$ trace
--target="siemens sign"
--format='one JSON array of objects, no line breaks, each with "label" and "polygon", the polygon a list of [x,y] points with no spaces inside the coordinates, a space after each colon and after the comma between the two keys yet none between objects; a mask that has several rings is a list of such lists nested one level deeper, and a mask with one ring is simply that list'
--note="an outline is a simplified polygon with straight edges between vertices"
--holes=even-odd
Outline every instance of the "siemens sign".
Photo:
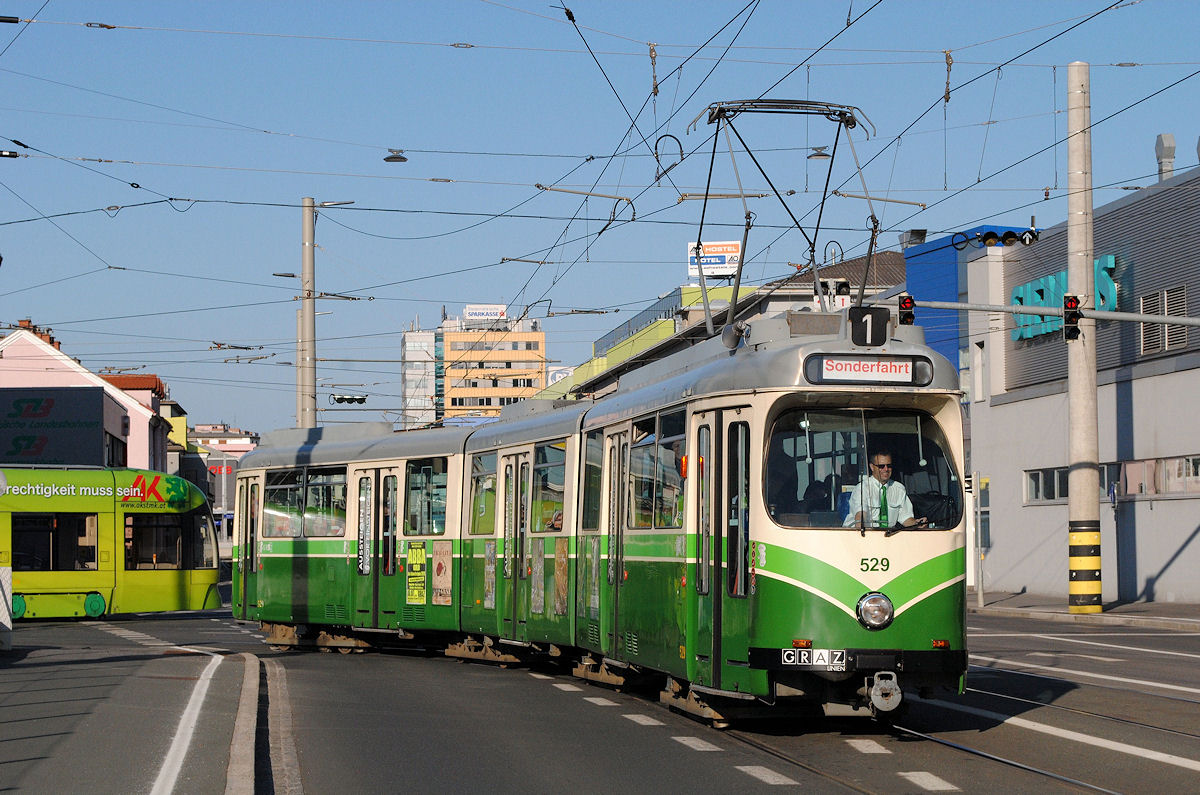
[{"label": "siemens sign", "polygon": [[[1011,304],[1031,307],[1050,307],[1061,308],[1063,295],[1067,292],[1067,272],[1064,270],[1018,286],[1012,290]],[[1094,260],[1094,274],[1095,310],[1115,311],[1117,307],[1117,286],[1112,275],[1115,268],[1115,256],[1108,255]],[[1011,340],[1018,341],[1058,331],[1062,326],[1062,318],[1058,316],[1015,315],[1016,328],[1011,332]]]}]

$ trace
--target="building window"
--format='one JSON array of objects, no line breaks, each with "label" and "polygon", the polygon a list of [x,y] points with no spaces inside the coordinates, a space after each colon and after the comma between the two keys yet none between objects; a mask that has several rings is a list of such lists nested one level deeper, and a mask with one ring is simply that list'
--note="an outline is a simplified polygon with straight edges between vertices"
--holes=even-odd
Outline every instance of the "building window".
[{"label": "building window", "polygon": [[[1133,499],[1163,495],[1200,495],[1200,454],[1174,457],[1103,463],[1099,465],[1099,499]],[[1061,502],[1068,497],[1067,486],[1068,466],[1025,471],[1025,504]]]},{"label": "building window", "polygon": [[[1141,354],[1146,355],[1187,347],[1188,342],[1188,328],[1184,326],[1167,326],[1157,323],[1141,323]],[[1181,286],[1142,296],[1139,303],[1141,314],[1176,316],[1185,317],[1187,304],[1185,287]]]}]

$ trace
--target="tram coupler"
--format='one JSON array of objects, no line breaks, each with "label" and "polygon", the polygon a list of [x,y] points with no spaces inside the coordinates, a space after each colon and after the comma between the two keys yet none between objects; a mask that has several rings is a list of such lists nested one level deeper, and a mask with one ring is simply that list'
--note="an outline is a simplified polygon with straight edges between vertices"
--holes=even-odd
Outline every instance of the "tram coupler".
[{"label": "tram coupler", "polygon": [[877,714],[891,712],[900,706],[902,699],[902,691],[894,672],[879,672],[866,679],[866,686],[868,693],[872,712]]}]

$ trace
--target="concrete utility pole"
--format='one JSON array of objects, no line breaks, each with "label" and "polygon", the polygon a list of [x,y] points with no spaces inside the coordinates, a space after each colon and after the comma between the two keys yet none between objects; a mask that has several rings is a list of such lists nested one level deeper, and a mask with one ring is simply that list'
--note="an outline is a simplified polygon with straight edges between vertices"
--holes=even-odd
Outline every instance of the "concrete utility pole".
[{"label": "concrete utility pole", "polygon": [[296,312],[296,326],[295,339],[296,343],[295,358],[296,384],[296,428],[303,427],[302,422],[304,415],[304,365],[304,351],[303,310],[298,308]]},{"label": "concrete utility pole", "polygon": [[316,400],[315,329],[315,205],[313,197],[303,197],[302,202],[302,281],[301,310],[300,359],[297,363],[300,369],[300,376],[297,387],[297,426],[301,428],[316,428]]},{"label": "concrete utility pole", "polygon": [[[1097,613],[1102,611],[1101,553],[1098,450],[1098,421],[1095,336],[1096,320],[1085,316],[1079,321],[1079,337],[1068,342],[1068,390],[1069,434],[1068,457],[1069,613]],[[1068,67],[1068,291],[1079,296],[1082,307],[1095,307],[1090,118],[1090,86],[1089,63],[1073,62]]]}]

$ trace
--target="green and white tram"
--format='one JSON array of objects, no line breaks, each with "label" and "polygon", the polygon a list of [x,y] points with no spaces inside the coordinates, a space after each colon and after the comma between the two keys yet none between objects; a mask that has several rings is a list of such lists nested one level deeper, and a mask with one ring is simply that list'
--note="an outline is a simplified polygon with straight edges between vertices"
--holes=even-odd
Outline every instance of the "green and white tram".
[{"label": "green and white tram", "polygon": [[218,586],[218,553],[209,506],[201,490],[184,479],[149,470],[86,468],[6,468],[0,469],[0,570],[11,572],[11,606],[13,618],[96,617],[106,614],[221,608]]},{"label": "green and white tram", "polygon": [[754,321],[732,349],[716,338],[622,375],[616,389],[601,398],[547,407],[533,401],[507,408],[499,421],[482,427],[379,434],[378,429],[283,431],[241,461],[235,559],[234,616],[264,622],[276,643],[357,647],[389,637],[439,639],[454,656],[511,661],[541,653],[573,660],[577,676],[616,683],[647,675],[663,681],[663,698],[685,709],[722,719],[759,704],[813,703],[888,713],[901,703],[903,690],[962,689],[966,666],[962,426],[956,370],[924,344],[921,329],[891,324],[886,308],[838,314],[791,312]]}]

